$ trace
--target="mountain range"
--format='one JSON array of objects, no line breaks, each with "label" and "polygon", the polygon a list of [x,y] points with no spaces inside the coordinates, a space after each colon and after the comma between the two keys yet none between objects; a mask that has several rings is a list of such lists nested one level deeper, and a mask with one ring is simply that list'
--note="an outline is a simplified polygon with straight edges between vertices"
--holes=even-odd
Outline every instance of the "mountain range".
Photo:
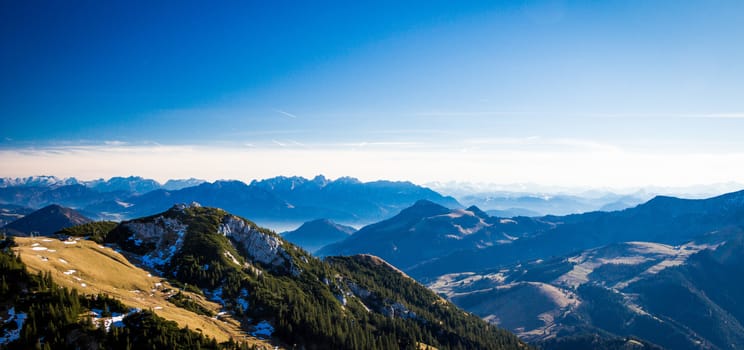
[{"label": "mountain range", "polygon": [[522,339],[538,343],[568,334],[603,334],[615,336],[636,336],[669,349],[702,349],[741,348],[744,344],[743,312],[739,302],[744,286],[736,276],[744,271],[744,262],[739,253],[743,247],[744,232],[739,229],[719,233],[675,246],[649,242],[630,242],[613,244],[550,260],[535,260],[478,273],[468,272],[443,275],[428,286],[453,302],[493,323],[517,332]]},{"label": "mountain range", "polygon": [[206,181],[194,178],[184,179],[172,179],[163,184],[151,179],[148,179],[137,176],[121,177],[113,177],[107,180],[103,179],[99,179],[87,181],[79,180],[73,177],[67,178],[59,178],[55,176],[28,176],[30,177],[12,178],[0,178],[0,188],[15,187],[32,187],[55,188],[72,185],[82,185],[93,189],[100,192],[112,192],[121,191],[137,193],[143,193],[158,189],[176,190],[187,187],[196,186]]},{"label": "mountain range", "polygon": [[507,245],[520,238],[540,230],[548,230],[552,225],[527,217],[519,217],[508,219],[491,217],[476,207],[464,209],[451,209],[427,200],[420,200],[394,217],[362,228],[356,233],[343,241],[324,247],[318,251],[318,255],[345,255],[361,253],[373,254],[383,258],[406,271],[417,265],[427,261],[461,251],[477,250],[496,245]]},{"label": "mountain range", "polygon": [[606,342],[601,346],[594,342],[589,348],[609,346],[611,339],[637,339],[640,343],[672,349],[704,349],[739,348],[744,337],[740,307],[741,283],[738,278],[744,264],[738,253],[744,246],[744,190],[711,198],[694,200],[660,196],[633,208],[612,212],[596,212],[563,216],[499,218],[489,216],[477,208],[449,209],[431,202],[421,201],[392,218],[363,228],[345,240],[322,248],[319,254],[375,254],[387,259],[453,302],[493,323],[516,332],[521,337],[546,349],[575,348],[598,335]]},{"label": "mountain range", "polygon": [[[148,347],[169,343],[168,339],[156,337],[146,341],[141,338],[129,338],[148,324],[164,322],[152,317],[172,317],[179,325],[202,332],[213,332],[211,336],[286,348],[326,349],[470,348],[489,349],[523,349],[527,346],[510,333],[489,325],[477,317],[463,312],[381,259],[370,255],[318,259],[266,229],[223,210],[193,204],[174,206],[165,212],[112,225],[100,235],[101,223],[87,223],[65,232],[97,241],[74,238],[63,241],[48,237],[9,237],[0,247],[13,247],[21,258],[6,258],[8,251],[3,249],[3,258],[13,262],[3,263],[3,294],[12,293],[15,304],[5,305],[9,319],[18,322],[18,331],[2,328],[11,335],[1,338],[12,347],[32,346],[42,339],[50,347],[88,347],[96,343],[106,343],[108,337],[123,337],[126,342],[141,343]],[[33,306],[22,302],[38,294],[25,294],[18,270],[7,269],[23,262],[43,280],[28,285],[59,283],[82,293],[115,293],[115,297],[98,296],[109,303],[103,309],[88,308],[105,332],[79,326],[86,320],[71,321],[80,316],[44,319]],[[150,304],[150,313],[133,310],[121,316],[112,316],[107,310],[123,310]],[[69,309],[80,310],[83,304],[68,305]],[[130,288],[143,282],[145,290]],[[65,291],[59,299],[68,300],[69,292]],[[233,343],[222,343],[222,347],[231,348]],[[78,336],[64,336],[71,331]],[[164,334],[162,329],[151,334]]]},{"label": "mountain range", "polygon": [[469,271],[477,271],[523,261],[560,256],[583,250],[614,243],[634,241],[644,241],[675,245],[684,243],[704,234],[744,226],[744,190],[706,199],[682,199],[673,197],[659,196],[636,207],[614,212],[595,212],[562,216],[547,216],[533,219],[540,224],[540,228],[525,234],[520,240],[515,240],[509,245],[496,245],[474,250],[454,252],[420,264],[407,272],[420,279],[452,272]]},{"label": "mountain range", "polygon": [[[141,211],[140,218],[116,222],[91,222],[62,230],[65,236],[84,236],[94,242],[55,243],[51,251],[76,253],[60,248],[77,244],[90,250],[114,247],[107,257],[112,261],[127,261],[183,290],[174,300],[168,293],[160,293],[162,301],[203,315],[226,312],[224,320],[238,327],[226,336],[213,321],[195,316],[221,338],[271,329],[271,337],[255,337],[257,342],[285,345],[296,340],[312,348],[316,336],[335,343],[342,334],[355,334],[357,345],[343,339],[341,347],[355,347],[380,337],[386,317],[416,318],[434,311],[429,307],[445,299],[495,325],[512,331],[541,349],[716,349],[744,347],[744,312],[741,307],[742,284],[737,277],[744,271],[744,261],[738,253],[744,248],[744,190],[706,199],[688,199],[660,196],[631,208],[566,215],[498,217],[473,205],[464,209],[455,200],[409,183],[376,182],[366,184],[346,177],[336,180],[281,177],[247,184],[237,181],[221,181],[175,190],[158,189],[128,197],[127,201],[107,200],[89,206],[121,206],[130,216]],[[192,205],[174,205],[160,212],[153,211],[173,201],[190,202],[194,197],[249,213],[251,217],[285,216],[295,219],[332,212],[341,217],[385,217],[356,231],[329,219],[309,220],[294,231],[278,235],[224,210]],[[372,328],[348,328],[339,333],[296,329],[319,321],[286,314],[276,294],[286,301],[321,303],[320,308],[308,306],[302,314],[335,314],[337,304],[357,321],[372,322]],[[17,237],[21,251],[37,259],[25,259],[34,271],[50,271],[69,287],[81,282],[65,274],[70,267],[39,252],[53,243],[38,239]],[[422,324],[395,327],[399,345],[419,342],[444,348],[457,346],[422,325],[453,316],[437,311]],[[46,187],[5,187],[14,193],[43,193],[29,198],[64,198],[64,193],[102,194],[80,183]],[[49,210],[28,214],[25,207],[4,205],[8,217],[27,217],[18,221],[30,225],[49,217],[61,217]],[[484,339],[453,325],[459,346]],[[413,277],[438,294],[425,296],[423,288],[407,276]],[[163,314],[183,322],[183,317],[164,309]],[[466,329],[484,327],[468,318]],[[79,276],[98,275],[92,269]],[[123,301],[138,303],[122,294]],[[105,289],[114,294],[120,287]],[[302,250],[287,241],[298,242]],[[413,200],[418,196],[435,198]]]},{"label": "mountain range", "polygon": [[321,249],[318,254],[325,255],[367,253],[377,255],[402,267],[404,271],[423,281],[448,273],[467,271],[478,271],[524,261],[554,257],[609,244],[633,241],[644,241],[675,245],[684,243],[706,233],[744,225],[744,190],[706,199],[684,199],[660,196],[635,207],[615,212],[596,212],[558,216],[501,218],[489,216],[473,205],[465,210],[448,208],[429,201],[420,201],[390,219],[364,227],[347,239]]},{"label": "mountain range", "polygon": [[297,177],[279,177],[247,183],[236,181],[216,181],[212,183],[189,180],[170,181],[163,186],[154,181],[137,177],[115,178],[105,181],[80,182],[74,179],[59,179],[52,177],[35,177],[20,179],[3,179],[0,188],[0,204],[10,204],[33,208],[39,208],[53,203],[74,208],[89,217],[118,221],[162,212],[177,203],[199,202],[205,205],[223,208],[239,215],[244,215],[277,228],[296,227],[303,222],[320,218],[327,218],[341,223],[354,224],[367,224],[389,217],[420,199],[426,199],[451,207],[461,207],[454,198],[443,196],[429,189],[406,182],[377,181],[365,183],[353,178],[342,178],[331,180],[318,176],[312,179]]}]

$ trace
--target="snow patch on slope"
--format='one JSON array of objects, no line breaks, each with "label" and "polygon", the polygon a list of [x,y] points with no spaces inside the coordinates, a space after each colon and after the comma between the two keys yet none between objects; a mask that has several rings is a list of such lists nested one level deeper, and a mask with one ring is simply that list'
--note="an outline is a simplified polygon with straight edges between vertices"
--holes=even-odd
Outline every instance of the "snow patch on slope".
[{"label": "snow patch on slope", "polygon": [[177,219],[163,217],[159,216],[152,222],[143,223],[137,222],[131,222],[123,224],[132,234],[129,238],[135,245],[140,246],[144,244],[151,244],[155,246],[154,249],[141,257],[141,263],[145,266],[157,271],[169,262],[173,256],[183,244],[185,234],[188,227]]}]

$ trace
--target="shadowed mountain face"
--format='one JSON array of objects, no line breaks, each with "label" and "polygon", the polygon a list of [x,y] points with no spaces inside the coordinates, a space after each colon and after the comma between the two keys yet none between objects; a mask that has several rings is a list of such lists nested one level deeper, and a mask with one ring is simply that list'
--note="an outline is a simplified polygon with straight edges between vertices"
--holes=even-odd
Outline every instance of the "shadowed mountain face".
[{"label": "shadowed mountain face", "polygon": [[[597,212],[557,217],[499,219],[490,217],[474,207],[463,210],[450,210],[430,202],[419,202],[391,219],[365,227],[344,241],[323,248],[319,254],[340,254],[369,253],[381,255],[457,304],[491,322],[515,331],[526,340],[540,342],[548,348],[593,343],[585,334],[599,334],[604,341],[596,346],[636,346],[639,341],[619,341],[632,335],[671,349],[712,349],[744,346],[741,299],[744,290],[737,276],[744,272],[744,261],[741,256],[744,221],[744,192],[736,192],[704,200],[688,200],[669,197],[659,197],[633,208],[615,212]],[[546,341],[558,335],[561,341]]]},{"label": "shadowed mountain face", "polygon": [[681,199],[670,197],[657,197],[636,207],[616,212],[597,212],[564,216],[548,216],[534,219],[539,222],[552,224],[551,228],[527,234],[510,245],[495,245],[481,249],[455,252],[448,256],[440,256],[434,260],[423,263],[407,271],[414,277],[422,279],[438,276],[447,273],[465,271],[476,271],[522,261],[559,256],[582,250],[614,243],[632,241],[645,241],[669,244],[681,244],[706,233],[744,226],[744,190],[708,199],[696,200]]},{"label": "shadowed mountain face", "polygon": [[547,341],[545,349],[560,348],[558,344],[568,344],[571,337],[583,334],[599,334],[609,338],[635,336],[670,349],[741,348],[744,344],[744,308],[741,304],[744,285],[738,277],[744,272],[744,260],[740,253],[744,247],[744,232],[740,230],[719,233],[677,246],[646,242],[633,242],[610,245],[547,261],[537,260],[479,273],[467,272],[441,276],[429,286],[461,307],[493,323],[514,331],[527,341],[540,342],[556,337],[569,337],[564,341]]},{"label": "shadowed mountain face", "polygon": [[52,234],[64,228],[87,223],[93,221],[74,210],[56,205],[50,205],[29,214],[3,227],[9,234],[25,236],[31,234],[44,235]]},{"label": "shadowed mountain face", "polygon": [[492,218],[474,206],[464,210],[458,209],[450,209],[432,202],[423,200],[416,202],[413,206],[402,211],[393,218],[367,226],[345,240],[325,247],[318,251],[318,255],[344,255],[366,253],[377,255],[405,270],[430,259],[465,250],[478,249],[495,245],[508,245],[528,233],[532,233],[551,228],[551,224],[524,217],[509,219]]},{"label": "shadowed mountain face", "polygon": [[355,228],[338,224],[326,219],[320,219],[311,221],[305,223],[296,230],[288,232],[282,234],[283,238],[311,252],[315,252],[322,247],[342,240],[357,231]]}]

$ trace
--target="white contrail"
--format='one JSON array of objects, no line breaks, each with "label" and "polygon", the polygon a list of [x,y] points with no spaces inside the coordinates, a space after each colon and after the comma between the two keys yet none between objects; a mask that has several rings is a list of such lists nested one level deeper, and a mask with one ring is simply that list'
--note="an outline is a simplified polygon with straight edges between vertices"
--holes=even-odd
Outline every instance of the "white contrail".
[{"label": "white contrail", "polygon": [[278,109],[274,109],[274,111],[281,114],[294,119],[297,119],[297,116],[288,112]]}]

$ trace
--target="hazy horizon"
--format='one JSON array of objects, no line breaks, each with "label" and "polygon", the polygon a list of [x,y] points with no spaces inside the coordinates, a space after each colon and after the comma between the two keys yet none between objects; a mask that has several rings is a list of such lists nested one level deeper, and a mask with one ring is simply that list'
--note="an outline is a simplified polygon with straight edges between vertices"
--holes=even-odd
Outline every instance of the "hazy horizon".
[{"label": "hazy horizon", "polygon": [[355,177],[365,181],[383,179],[430,183],[540,184],[557,188],[619,188],[674,187],[744,182],[744,98],[744,46],[739,44],[744,28],[738,16],[744,9],[743,2],[643,2],[611,1],[579,3],[570,1],[353,3],[302,4],[247,2],[206,8],[197,3],[134,4],[116,1],[89,4],[8,2],[0,5],[0,44],[4,47],[0,69],[0,177],[14,177],[41,174],[95,178],[134,174],[150,178],[258,179],[281,175]]},{"label": "hazy horizon", "polygon": [[492,194],[513,195],[568,195],[587,198],[601,197],[609,194],[638,196],[640,198],[656,195],[671,195],[683,198],[704,198],[744,190],[744,184],[736,182],[701,184],[695,184],[684,186],[599,187],[575,186],[559,186],[534,183],[493,183],[458,181],[440,182],[428,182],[420,183],[408,180],[397,180],[385,178],[361,179],[351,176],[330,177],[324,174],[316,174],[311,176],[291,175],[278,175],[261,178],[220,178],[210,179],[191,176],[183,176],[168,178],[152,178],[131,173],[104,177],[98,177],[88,178],[76,176],[59,176],[51,174],[37,174],[24,176],[0,177],[0,179],[19,180],[30,178],[53,177],[61,181],[73,178],[78,181],[91,183],[97,181],[108,181],[114,178],[122,178],[137,177],[158,182],[161,186],[172,180],[177,181],[195,180],[213,183],[217,181],[239,181],[248,184],[254,181],[261,181],[281,177],[289,178],[300,177],[311,180],[318,176],[324,177],[329,181],[335,181],[344,178],[353,178],[362,182],[387,181],[397,181],[410,182],[419,186],[427,187],[442,194],[460,198],[473,195],[487,195]]}]

